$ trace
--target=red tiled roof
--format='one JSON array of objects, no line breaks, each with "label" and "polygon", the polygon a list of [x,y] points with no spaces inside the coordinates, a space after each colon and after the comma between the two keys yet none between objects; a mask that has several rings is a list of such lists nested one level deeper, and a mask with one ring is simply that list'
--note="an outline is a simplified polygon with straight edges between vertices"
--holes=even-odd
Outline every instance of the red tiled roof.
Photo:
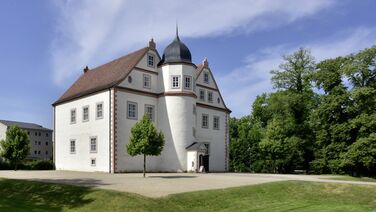
[{"label": "red tiled roof", "polygon": [[110,88],[116,85],[126,78],[132,70],[148,51],[150,49],[147,47],[141,49],[124,56],[105,64],[90,70],[82,74],[76,82],[52,105],[55,105],[64,102],[86,95],[99,91]]}]

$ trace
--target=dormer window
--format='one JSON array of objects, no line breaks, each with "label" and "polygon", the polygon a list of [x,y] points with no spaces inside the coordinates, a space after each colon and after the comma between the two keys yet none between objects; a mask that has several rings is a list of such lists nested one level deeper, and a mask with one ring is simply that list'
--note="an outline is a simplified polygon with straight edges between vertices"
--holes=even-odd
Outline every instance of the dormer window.
[{"label": "dormer window", "polygon": [[209,84],[209,73],[208,72],[204,72],[204,82],[208,84]]},{"label": "dormer window", "polygon": [[172,83],[171,81],[172,85],[172,88],[175,89],[180,88],[179,82],[179,78],[181,77],[178,76],[172,76]]},{"label": "dormer window", "polygon": [[155,65],[154,60],[154,56],[150,54],[147,55],[148,60],[147,63],[148,61],[148,66],[151,67],[155,68],[154,67],[154,63]]}]

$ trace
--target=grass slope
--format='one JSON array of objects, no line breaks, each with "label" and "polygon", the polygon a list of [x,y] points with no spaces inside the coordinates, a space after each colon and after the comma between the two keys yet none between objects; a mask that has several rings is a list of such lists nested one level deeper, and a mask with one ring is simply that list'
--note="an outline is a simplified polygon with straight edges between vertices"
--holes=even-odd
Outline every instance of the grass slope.
[{"label": "grass slope", "polygon": [[376,182],[376,179],[375,178],[363,177],[359,177],[343,176],[337,176],[339,177],[323,178],[319,178],[322,179],[338,180],[349,181],[353,181],[370,182]]},{"label": "grass slope", "polygon": [[321,183],[293,181],[278,182],[235,188],[205,191],[185,193],[173,195],[163,198],[153,199],[134,194],[72,186],[5,179],[0,179],[0,211],[66,211],[70,210],[79,211],[284,211],[288,210],[295,211],[376,211],[376,188],[372,186],[355,185],[345,184]]}]

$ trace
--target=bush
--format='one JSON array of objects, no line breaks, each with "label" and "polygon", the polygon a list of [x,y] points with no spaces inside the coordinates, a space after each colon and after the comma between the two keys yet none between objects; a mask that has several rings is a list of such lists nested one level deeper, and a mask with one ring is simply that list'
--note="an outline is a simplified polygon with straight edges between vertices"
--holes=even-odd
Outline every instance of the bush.
[{"label": "bush", "polygon": [[20,168],[22,169],[29,170],[53,170],[54,168],[54,166],[53,161],[49,160],[45,160],[40,159],[36,160],[33,160],[25,162]]},{"label": "bush", "polygon": [[0,158],[0,170],[8,170],[12,169],[12,168],[9,163],[5,161]]}]

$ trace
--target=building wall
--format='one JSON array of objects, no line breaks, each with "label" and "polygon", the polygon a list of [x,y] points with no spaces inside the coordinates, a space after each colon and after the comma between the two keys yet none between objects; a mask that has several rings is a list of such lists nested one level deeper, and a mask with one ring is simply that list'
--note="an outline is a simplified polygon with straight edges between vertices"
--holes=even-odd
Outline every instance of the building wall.
[{"label": "building wall", "polygon": [[52,138],[53,132],[48,130],[25,129],[24,129],[26,131],[27,131],[30,142],[30,153],[28,157],[28,158],[33,159],[45,159],[52,160],[53,154],[53,147]]},{"label": "building wall", "polygon": [[[108,90],[96,94],[58,105],[55,108],[55,143],[56,147],[55,158],[55,165],[57,170],[95,171],[110,172],[110,133],[110,119],[109,115],[110,109],[110,94]],[[103,119],[96,119],[96,103],[103,102]],[[97,153],[90,153],[90,137],[97,137]],[[89,105],[89,121],[83,123],[83,107]],[[70,110],[76,108],[76,124],[70,124]],[[72,154],[70,151],[70,139],[76,139],[76,152]],[[96,159],[96,166],[91,165],[91,159]]]},{"label": "building wall", "polygon": [[[158,105],[158,101],[156,97],[142,95],[131,93],[124,91],[118,90],[116,93],[117,98],[116,99],[116,114],[117,112],[116,121],[116,172],[134,172],[143,170],[143,156],[139,156],[133,157],[129,156],[126,151],[126,146],[129,142],[130,135],[130,131],[133,126],[137,121],[141,120],[144,114],[145,104],[152,105],[154,106],[154,122],[156,127],[158,128],[158,124],[159,114],[157,109]],[[147,170],[152,171],[157,171],[162,157],[157,157],[147,156]],[[127,118],[127,106],[128,102],[132,102],[137,103],[137,119],[131,119]]]},{"label": "building wall", "polygon": [[[200,107],[198,105],[197,110],[197,123],[196,132],[197,138],[199,142],[205,142],[209,143],[209,172],[221,172],[226,171],[226,147],[227,143],[225,133],[226,135],[226,113],[222,111]],[[208,128],[202,128],[202,114],[207,114],[209,117],[209,124]],[[215,116],[221,117],[220,118],[219,130],[213,130],[213,117]]]},{"label": "building wall", "polygon": [[7,126],[1,123],[0,124],[0,141],[3,140],[5,140],[6,136],[6,134]]}]

